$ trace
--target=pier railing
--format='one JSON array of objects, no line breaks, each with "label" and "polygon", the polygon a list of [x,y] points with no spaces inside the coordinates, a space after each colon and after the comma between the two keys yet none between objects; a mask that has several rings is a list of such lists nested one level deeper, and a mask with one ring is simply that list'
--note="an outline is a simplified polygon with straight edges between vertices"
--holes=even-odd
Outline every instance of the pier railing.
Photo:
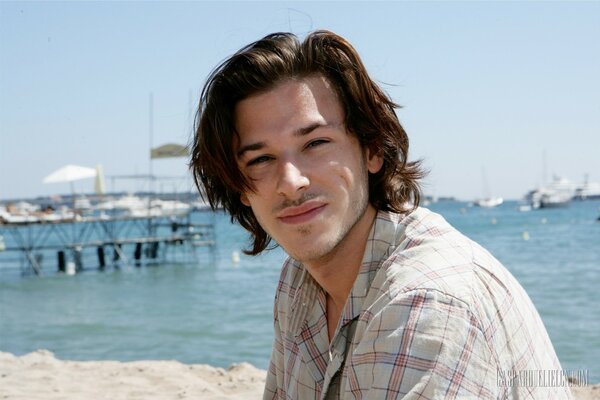
[{"label": "pier railing", "polygon": [[[210,257],[214,257],[215,236],[214,225],[214,216],[209,212],[186,212],[185,213],[144,216],[103,216],[54,221],[42,221],[0,224],[0,268],[20,268],[23,274],[32,274],[39,275],[53,271],[72,273],[91,268],[104,268],[108,266],[141,265],[154,263],[175,262],[190,262],[196,260],[198,248],[208,248]],[[197,218],[201,213],[203,218]]]}]

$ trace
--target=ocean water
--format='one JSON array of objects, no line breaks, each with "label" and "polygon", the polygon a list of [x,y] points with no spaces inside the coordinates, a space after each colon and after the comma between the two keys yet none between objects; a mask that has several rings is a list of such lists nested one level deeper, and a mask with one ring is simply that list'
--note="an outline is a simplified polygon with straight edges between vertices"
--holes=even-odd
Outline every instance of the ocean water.
[{"label": "ocean water", "polygon": [[[230,223],[226,215],[217,212],[215,219],[218,244],[212,256],[206,255],[193,262],[140,267],[107,268],[104,272],[89,270],[73,276],[49,273],[41,277],[22,277],[16,271],[0,268],[0,350],[20,355],[42,348],[52,351],[60,358],[78,360],[118,360],[173,359],[188,363],[205,363],[224,367],[236,362],[247,361],[261,368],[267,368],[271,348],[273,297],[284,253],[278,248],[257,257],[244,256],[241,252],[249,243],[244,229]],[[495,209],[473,208],[462,202],[438,202],[428,207],[441,214],[459,230],[481,244],[502,261],[525,288],[540,313],[565,369],[588,369],[590,382],[600,382],[600,220],[600,201],[573,202],[568,208],[518,212],[516,203],[509,202]],[[240,254],[239,263],[233,261],[233,252]]]}]

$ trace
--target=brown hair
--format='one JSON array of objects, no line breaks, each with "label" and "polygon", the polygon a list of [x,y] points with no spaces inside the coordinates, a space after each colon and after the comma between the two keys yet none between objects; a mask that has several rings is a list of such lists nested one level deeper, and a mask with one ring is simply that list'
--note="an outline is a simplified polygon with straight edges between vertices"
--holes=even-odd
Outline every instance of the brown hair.
[{"label": "brown hair", "polygon": [[383,166],[379,172],[369,176],[369,201],[376,209],[397,212],[407,212],[417,207],[421,198],[418,180],[425,175],[418,162],[407,162],[409,140],[394,111],[397,106],[369,76],[357,52],[347,40],[329,31],[314,31],[301,43],[294,34],[286,33],[274,33],[244,47],[217,67],[210,75],[202,91],[196,122],[196,132],[192,146],[191,167],[197,187],[213,209],[222,207],[231,215],[232,221],[237,221],[253,235],[253,246],[246,254],[257,255],[267,247],[271,239],[258,222],[251,209],[241,203],[240,194],[254,189],[238,168],[232,142],[237,135],[234,124],[234,110],[238,102],[253,95],[270,90],[279,83],[294,78],[301,78],[317,74],[323,75],[334,87],[345,113],[345,125],[349,132],[357,137],[362,145],[383,156]]}]

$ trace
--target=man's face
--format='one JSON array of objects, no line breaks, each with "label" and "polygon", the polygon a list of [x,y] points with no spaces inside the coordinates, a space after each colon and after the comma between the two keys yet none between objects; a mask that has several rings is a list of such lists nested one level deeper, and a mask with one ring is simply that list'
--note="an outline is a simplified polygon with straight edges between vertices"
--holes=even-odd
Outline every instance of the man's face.
[{"label": "man's face", "polygon": [[250,207],[264,230],[294,258],[304,262],[317,261],[325,258],[333,252],[339,244],[351,237],[353,227],[363,218],[368,206],[368,172],[375,173],[381,168],[382,158],[362,148],[354,135],[348,133],[344,124],[344,112],[333,89],[322,76],[314,76],[306,79],[285,81],[271,90],[248,98],[238,103],[235,110],[235,126],[240,138],[233,143],[239,168],[254,186],[254,190],[241,194],[242,203]]}]

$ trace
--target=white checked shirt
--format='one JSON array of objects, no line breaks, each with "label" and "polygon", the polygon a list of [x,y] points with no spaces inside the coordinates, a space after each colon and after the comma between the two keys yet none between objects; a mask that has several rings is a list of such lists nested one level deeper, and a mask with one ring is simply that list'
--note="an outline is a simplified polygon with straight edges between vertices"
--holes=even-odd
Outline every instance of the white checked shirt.
[{"label": "white checked shirt", "polygon": [[449,399],[454,398],[493,399],[570,399],[570,391],[565,387],[507,387],[499,384],[498,371],[559,370],[560,365],[545,328],[532,302],[513,276],[487,251],[452,228],[442,217],[422,208],[407,215],[379,211],[370,233],[360,271],[351,291],[332,341],[328,340],[325,293],[299,262],[289,258],[284,264],[275,299],[275,340],[263,399]]}]

